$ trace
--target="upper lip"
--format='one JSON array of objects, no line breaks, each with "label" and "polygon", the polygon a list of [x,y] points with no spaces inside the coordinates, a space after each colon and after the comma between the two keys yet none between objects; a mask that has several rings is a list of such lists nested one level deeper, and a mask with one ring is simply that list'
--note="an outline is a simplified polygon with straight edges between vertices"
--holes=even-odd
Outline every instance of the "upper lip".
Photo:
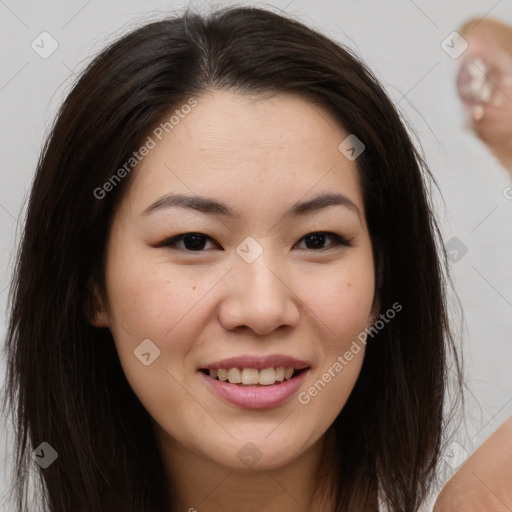
[{"label": "upper lip", "polygon": [[232,357],[204,365],[199,369],[210,369],[214,370],[236,368],[254,368],[260,370],[272,367],[292,367],[296,369],[303,369],[309,367],[309,364],[305,361],[290,356],[279,354],[274,355],[260,356],[244,356]]}]

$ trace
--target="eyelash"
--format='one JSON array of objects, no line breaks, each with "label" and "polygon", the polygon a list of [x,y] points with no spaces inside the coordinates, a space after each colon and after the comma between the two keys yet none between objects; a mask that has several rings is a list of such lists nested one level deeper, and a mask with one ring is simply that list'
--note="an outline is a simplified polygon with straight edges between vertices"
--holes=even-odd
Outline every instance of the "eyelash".
[{"label": "eyelash", "polygon": [[[318,249],[300,249],[303,250],[308,250],[316,252],[321,252],[332,249],[336,246],[352,247],[352,239],[348,240],[341,236],[331,232],[323,231],[310,232],[299,240],[300,242],[310,235],[326,235],[334,240],[335,243],[330,247],[326,247]],[[201,233],[190,232],[178,235],[165,240],[155,245],[157,247],[176,248],[176,244],[191,235],[203,237],[212,240],[212,238]],[[189,252],[206,252],[203,250],[192,250],[177,248]]]}]

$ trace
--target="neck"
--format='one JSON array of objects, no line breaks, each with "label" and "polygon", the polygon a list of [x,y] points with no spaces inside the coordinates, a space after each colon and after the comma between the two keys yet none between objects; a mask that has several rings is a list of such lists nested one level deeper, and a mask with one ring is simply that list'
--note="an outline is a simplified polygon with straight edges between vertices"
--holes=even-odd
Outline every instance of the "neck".
[{"label": "neck", "polygon": [[188,450],[157,427],[156,433],[165,466],[171,494],[172,512],[200,512],[206,510],[210,512],[245,512],[250,509],[260,512],[295,512],[299,510],[308,510],[308,512],[329,512],[335,510],[333,492],[337,474],[334,456],[334,431],[330,430],[296,459],[288,464],[275,469],[261,469],[241,470],[219,465],[213,461]]}]

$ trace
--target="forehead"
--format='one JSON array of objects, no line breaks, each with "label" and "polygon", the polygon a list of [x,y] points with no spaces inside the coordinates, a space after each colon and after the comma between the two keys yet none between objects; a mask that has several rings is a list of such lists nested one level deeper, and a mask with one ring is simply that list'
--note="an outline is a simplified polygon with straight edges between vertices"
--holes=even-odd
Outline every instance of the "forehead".
[{"label": "forehead", "polygon": [[[236,210],[242,210],[251,203],[250,199],[289,203],[288,198],[298,199],[308,194],[337,190],[349,196],[359,207],[363,209],[358,170],[355,163],[347,159],[337,147],[349,135],[334,119],[326,109],[295,95],[251,96],[225,91],[212,91],[194,99],[198,102],[193,108],[180,111],[179,105],[172,110],[159,126],[149,134],[155,144],[153,148],[142,160],[134,173],[128,194],[131,202],[140,207],[165,193],[171,192],[214,196],[232,204],[232,198],[245,197]],[[174,113],[174,124],[166,123]]]}]

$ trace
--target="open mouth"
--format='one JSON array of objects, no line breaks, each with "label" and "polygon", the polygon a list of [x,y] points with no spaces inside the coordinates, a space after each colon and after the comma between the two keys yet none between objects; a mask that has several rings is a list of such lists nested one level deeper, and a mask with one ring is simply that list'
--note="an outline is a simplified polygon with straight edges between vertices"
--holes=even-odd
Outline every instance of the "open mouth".
[{"label": "open mouth", "polygon": [[206,369],[200,369],[201,372],[213,379],[223,382],[240,386],[267,386],[278,385],[295,378],[302,373],[308,370],[309,367],[298,369],[291,367],[283,367],[267,368],[260,370],[253,368]]}]

